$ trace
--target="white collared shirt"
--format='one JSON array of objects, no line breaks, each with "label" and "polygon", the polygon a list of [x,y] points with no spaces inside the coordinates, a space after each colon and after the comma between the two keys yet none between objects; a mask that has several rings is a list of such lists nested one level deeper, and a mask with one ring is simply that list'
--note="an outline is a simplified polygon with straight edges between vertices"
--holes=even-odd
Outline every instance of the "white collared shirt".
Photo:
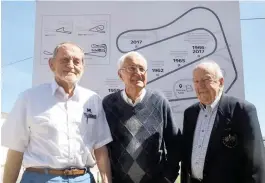
[{"label": "white collared shirt", "polygon": [[41,167],[60,168],[94,166],[96,162],[93,156],[93,149],[99,148],[112,141],[112,139],[100,98],[97,94],[92,91],[76,85],[73,96],[69,98],[62,88],[55,81],[50,84],[43,84],[21,93],[7,119],[2,127],[2,145],[20,152],[24,152],[23,161],[24,168],[31,167]]},{"label": "white collared shirt", "polygon": [[125,91],[125,88],[121,93],[121,94],[125,102],[132,106],[134,106],[142,101],[146,93],[146,89],[144,88],[143,87],[141,95],[136,99],[134,103],[132,101],[127,95]]},{"label": "white collared shirt", "polygon": [[200,106],[201,109],[197,120],[196,127],[194,134],[193,145],[192,151],[191,168],[193,178],[202,179],[203,179],[203,173],[205,158],[211,133],[214,123],[217,111],[219,101],[222,94],[221,92],[216,98],[214,102],[210,105],[206,105],[206,109],[201,103]]}]

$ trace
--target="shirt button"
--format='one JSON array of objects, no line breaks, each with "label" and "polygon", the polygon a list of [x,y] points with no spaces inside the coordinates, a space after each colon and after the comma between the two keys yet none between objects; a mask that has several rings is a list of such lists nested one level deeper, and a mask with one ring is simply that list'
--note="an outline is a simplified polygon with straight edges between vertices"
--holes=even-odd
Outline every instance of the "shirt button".
[{"label": "shirt button", "polygon": [[204,130],[201,131],[204,132]]},{"label": "shirt button", "polygon": [[204,116],[207,117],[207,115]]}]

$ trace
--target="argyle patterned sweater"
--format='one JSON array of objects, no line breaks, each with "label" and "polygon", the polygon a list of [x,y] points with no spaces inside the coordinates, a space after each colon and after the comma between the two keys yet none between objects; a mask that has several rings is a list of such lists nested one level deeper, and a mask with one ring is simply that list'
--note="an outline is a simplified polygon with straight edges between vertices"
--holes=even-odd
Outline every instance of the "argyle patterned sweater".
[{"label": "argyle patterned sweater", "polygon": [[113,183],[161,183],[166,182],[165,177],[173,183],[178,174],[180,157],[180,131],[176,124],[172,121],[172,116],[169,104],[166,98],[159,93],[147,89],[146,94],[141,102],[134,106],[134,107],[125,102],[121,95],[121,91],[106,96],[103,100],[103,106],[110,129],[112,134],[113,140],[108,146],[112,169]]}]

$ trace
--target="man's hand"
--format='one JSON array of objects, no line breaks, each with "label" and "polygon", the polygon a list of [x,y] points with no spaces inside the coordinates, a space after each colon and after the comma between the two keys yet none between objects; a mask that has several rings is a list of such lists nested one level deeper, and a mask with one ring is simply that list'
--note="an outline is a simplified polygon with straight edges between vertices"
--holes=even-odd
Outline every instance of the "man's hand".
[{"label": "man's hand", "polygon": [[3,182],[6,183],[16,183],[21,167],[22,162],[23,158],[23,153],[21,152],[16,151],[9,149],[8,151],[5,165],[4,170]]},{"label": "man's hand", "polygon": [[108,154],[108,150],[106,146],[103,146],[99,148],[94,150],[96,161],[97,161],[97,165],[101,175],[102,183],[112,183],[111,171],[109,158]]}]

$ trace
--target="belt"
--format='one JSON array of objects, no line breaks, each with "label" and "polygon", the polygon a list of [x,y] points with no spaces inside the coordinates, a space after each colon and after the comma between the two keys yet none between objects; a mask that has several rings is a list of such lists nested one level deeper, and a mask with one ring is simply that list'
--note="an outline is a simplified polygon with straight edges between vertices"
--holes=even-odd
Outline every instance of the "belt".
[{"label": "belt", "polygon": [[61,175],[70,176],[74,176],[83,175],[89,171],[89,168],[81,168],[83,169],[75,168],[70,168],[62,170],[46,168],[37,168],[29,167],[28,169],[27,167],[25,171],[35,172],[44,174]]}]

